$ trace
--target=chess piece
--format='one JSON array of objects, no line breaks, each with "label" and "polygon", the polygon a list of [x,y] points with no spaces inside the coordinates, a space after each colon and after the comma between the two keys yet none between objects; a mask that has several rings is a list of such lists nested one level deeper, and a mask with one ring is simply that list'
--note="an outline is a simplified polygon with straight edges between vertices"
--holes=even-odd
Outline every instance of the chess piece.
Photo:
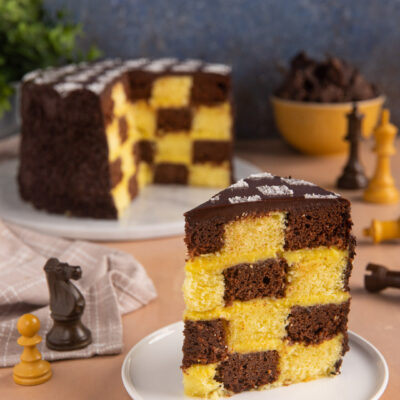
[{"label": "chess piece", "polygon": [[379,243],[383,241],[395,239],[400,237],[400,218],[396,220],[385,221],[381,221],[373,219],[370,227],[363,230],[364,236],[369,236],[373,238],[374,243]]},{"label": "chess piece", "polygon": [[50,304],[51,316],[54,322],[52,327],[46,337],[46,344],[51,349],[60,351],[80,349],[85,347],[92,342],[91,331],[81,323],[81,317],[84,311],[85,303],[84,297],[78,289],[70,281],[70,279],[77,280],[81,278],[82,272],[80,266],[71,266],[66,263],[61,263],[57,258],[51,258],[47,262],[44,268],[46,274],[50,295]]},{"label": "chess piece", "polygon": [[40,322],[38,318],[31,314],[24,314],[18,319],[17,326],[18,331],[21,335],[18,339],[17,343],[25,348],[20,358],[21,361],[13,368],[13,378],[16,384],[28,386],[37,385],[45,382],[51,378],[52,374],[50,363],[42,359],[41,353],[39,351],[36,346],[43,340],[37,333],[40,328]]},{"label": "chess piece", "polygon": [[364,280],[364,284],[367,291],[372,292],[379,292],[387,287],[400,288],[400,271],[391,271],[385,267],[380,265],[369,263],[365,269],[369,271],[373,271],[371,275],[365,275]]},{"label": "chess piece", "polygon": [[376,143],[374,150],[377,154],[377,163],[375,173],[364,193],[364,200],[368,202],[386,204],[393,204],[398,202],[399,198],[399,193],[395,186],[390,167],[390,158],[395,152],[394,141],[397,131],[396,127],[389,122],[390,115],[389,110],[384,109],[382,113],[382,118],[381,123],[376,129],[374,133]]},{"label": "chess piece", "polygon": [[356,102],[354,103],[351,113],[347,114],[348,124],[348,130],[345,139],[350,143],[349,158],[341,176],[338,178],[337,187],[343,189],[359,189],[364,188],[368,185],[368,180],[364,173],[364,169],[359,160],[359,144],[361,140],[361,126],[364,115],[358,111]]}]

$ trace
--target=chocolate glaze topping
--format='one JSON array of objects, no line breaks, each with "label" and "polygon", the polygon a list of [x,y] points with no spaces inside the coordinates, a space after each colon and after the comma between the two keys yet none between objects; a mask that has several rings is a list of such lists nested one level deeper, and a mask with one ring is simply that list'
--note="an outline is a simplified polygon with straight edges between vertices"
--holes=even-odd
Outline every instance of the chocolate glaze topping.
[{"label": "chocolate glaze topping", "polygon": [[203,212],[216,213],[222,208],[234,205],[238,205],[237,209],[242,209],[244,204],[246,210],[257,209],[262,205],[263,209],[267,200],[270,210],[276,210],[283,209],[295,203],[303,202],[313,200],[317,203],[329,201],[337,202],[339,200],[343,200],[340,195],[326,190],[310,182],[305,181],[292,178],[284,178],[273,175],[267,172],[257,174],[254,174],[237,182],[213,196],[212,198],[193,209],[185,213],[185,216],[190,217]]}]

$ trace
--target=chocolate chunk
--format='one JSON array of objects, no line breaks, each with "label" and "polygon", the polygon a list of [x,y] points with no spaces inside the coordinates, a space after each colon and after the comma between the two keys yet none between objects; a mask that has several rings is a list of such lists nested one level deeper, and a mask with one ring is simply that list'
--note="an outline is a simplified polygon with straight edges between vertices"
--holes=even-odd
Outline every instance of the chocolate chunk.
[{"label": "chocolate chunk", "polygon": [[157,115],[157,135],[162,135],[166,132],[181,131],[190,131],[192,123],[192,112],[190,108],[164,108],[158,110]]},{"label": "chocolate chunk", "polygon": [[184,326],[183,361],[182,368],[185,369],[194,364],[209,364],[218,362],[224,360],[227,356],[226,331],[226,321],[222,319],[215,319],[217,320],[201,321],[196,321],[186,320]]},{"label": "chocolate chunk", "polygon": [[188,169],[186,165],[180,164],[164,163],[160,163],[155,166],[154,179],[154,183],[167,184],[181,184],[185,185],[188,181]]},{"label": "chocolate chunk", "polygon": [[347,331],[347,317],[349,312],[350,302],[347,301],[341,304],[329,304],[312,306],[308,307],[296,306],[292,307],[288,319],[288,324],[286,328],[287,334],[287,339],[291,342],[296,342],[303,343],[307,345],[314,344],[318,344],[335,336],[339,333]]},{"label": "chocolate chunk", "polygon": [[352,225],[349,214],[348,204],[340,202],[335,204],[331,204],[330,207],[312,207],[294,210],[289,210],[287,217],[287,226],[285,232],[285,250],[296,250],[304,248],[313,248],[321,246],[328,246],[326,247],[336,246],[341,249],[347,249],[349,242],[350,231]]},{"label": "chocolate chunk", "polygon": [[252,264],[241,264],[228,268],[223,271],[225,286],[224,298],[226,306],[230,305],[234,300],[247,301],[252,299],[265,297],[280,298],[284,297],[286,285],[286,275],[288,266],[285,260],[281,259],[268,259]]},{"label": "chocolate chunk", "polygon": [[121,181],[123,177],[122,168],[122,162],[120,158],[118,158],[110,164],[110,173],[111,187],[114,188]]},{"label": "chocolate chunk", "polygon": [[156,75],[146,71],[135,70],[128,73],[128,77],[130,84],[130,97],[132,101],[145,100],[150,100],[153,82],[156,77]]},{"label": "chocolate chunk", "polygon": [[119,134],[121,142],[122,145],[126,140],[128,137],[128,127],[127,122],[125,117],[120,117],[118,121],[119,129]]},{"label": "chocolate chunk", "polygon": [[232,155],[232,143],[229,141],[202,140],[201,140],[199,141],[193,141],[193,163],[203,163],[210,162],[216,164],[220,164],[231,159]]},{"label": "chocolate chunk", "polygon": [[259,387],[273,382],[277,380],[279,375],[279,353],[275,350],[270,351],[249,353],[245,354],[233,353],[235,354],[229,354],[227,359],[221,362],[217,369],[215,380],[219,382],[223,383],[225,389],[234,393],[238,393]]},{"label": "chocolate chunk", "polygon": [[136,158],[149,164],[153,164],[154,160],[155,149],[155,145],[152,141],[146,140],[141,140],[137,142],[136,142],[134,146],[134,154]]},{"label": "chocolate chunk", "polygon": [[229,100],[229,94],[231,90],[231,82],[230,75],[224,75],[208,73],[195,73],[193,77],[193,83],[191,93],[191,101],[193,104],[214,105],[214,104],[224,102]]},{"label": "chocolate chunk", "polygon": [[379,94],[375,86],[371,84],[359,73],[358,69],[338,58],[329,56],[323,61],[317,61],[308,57],[304,52],[300,52],[291,61],[290,68],[283,82],[275,92],[275,96],[285,99],[300,101],[305,101],[329,103],[357,101],[370,99],[378,96]]}]

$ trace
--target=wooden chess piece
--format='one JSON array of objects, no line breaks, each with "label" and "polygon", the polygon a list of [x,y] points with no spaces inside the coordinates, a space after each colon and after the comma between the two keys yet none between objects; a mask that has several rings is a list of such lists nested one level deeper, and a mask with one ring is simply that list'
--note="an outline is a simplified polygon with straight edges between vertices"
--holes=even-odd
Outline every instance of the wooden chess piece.
[{"label": "wooden chess piece", "polygon": [[377,163],[375,173],[364,193],[363,199],[368,202],[386,204],[394,204],[398,202],[399,198],[399,193],[395,186],[390,167],[390,156],[394,155],[396,152],[394,145],[394,140],[397,132],[397,128],[389,122],[390,115],[389,110],[384,109],[382,113],[382,118],[381,123],[376,129],[374,133],[376,143],[374,150],[377,154]]},{"label": "wooden chess piece", "polygon": [[43,340],[37,333],[40,328],[40,322],[38,318],[31,314],[24,314],[18,319],[17,326],[18,331],[21,335],[18,339],[17,343],[25,348],[20,358],[21,361],[13,368],[13,378],[16,384],[28,386],[37,385],[45,382],[51,378],[52,374],[50,363],[42,359],[41,353],[39,351],[36,346]]},{"label": "wooden chess piece", "polygon": [[385,267],[380,265],[369,263],[365,269],[369,271],[373,271],[371,275],[365,275],[364,280],[364,284],[367,291],[372,292],[379,292],[384,289],[390,287],[396,288],[400,288],[400,271],[391,271]]},{"label": "wooden chess piece", "polygon": [[348,124],[348,130],[345,138],[350,144],[349,157],[342,174],[337,181],[337,187],[343,189],[359,189],[364,188],[368,185],[368,180],[364,173],[364,169],[359,160],[359,144],[362,138],[361,133],[361,126],[364,115],[358,111],[356,102],[354,103],[351,113],[347,114]]},{"label": "wooden chess piece", "polygon": [[82,272],[80,266],[71,266],[66,263],[61,263],[57,258],[51,258],[47,262],[44,268],[46,274],[50,295],[50,304],[51,316],[54,322],[52,327],[46,337],[46,344],[51,349],[61,351],[80,349],[86,347],[92,342],[92,338],[90,330],[81,322],[81,318],[84,311],[85,303],[84,297],[78,289],[70,281],[70,279],[77,280],[81,278]]},{"label": "wooden chess piece", "polygon": [[381,221],[373,219],[370,227],[363,230],[364,236],[369,236],[373,238],[374,243],[379,243],[383,241],[395,239],[400,238],[400,218],[396,220],[385,221]]}]

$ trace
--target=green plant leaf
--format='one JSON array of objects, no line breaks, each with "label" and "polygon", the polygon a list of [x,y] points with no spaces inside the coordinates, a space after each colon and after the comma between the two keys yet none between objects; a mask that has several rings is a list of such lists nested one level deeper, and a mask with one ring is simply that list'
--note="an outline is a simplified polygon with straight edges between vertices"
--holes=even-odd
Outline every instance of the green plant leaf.
[{"label": "green plant leaf", "polygon": [[32,70],[53,65],[56,66],[80,60],[87,60],[91,61],[99,57],[101,53],[99,49],[93,45],[87,50],[81,49],[81,40],[84,36],[81,24],[76,24],[69,21],[67,11],[63,9],[57,11],[54,15],[50,15],[43,6],[43,0],[0,0],[0,42],[2,47],[0,57],[0,115],[10,106],[9,98],[13,90],[10,83],[20,80],[23,75]]}]

